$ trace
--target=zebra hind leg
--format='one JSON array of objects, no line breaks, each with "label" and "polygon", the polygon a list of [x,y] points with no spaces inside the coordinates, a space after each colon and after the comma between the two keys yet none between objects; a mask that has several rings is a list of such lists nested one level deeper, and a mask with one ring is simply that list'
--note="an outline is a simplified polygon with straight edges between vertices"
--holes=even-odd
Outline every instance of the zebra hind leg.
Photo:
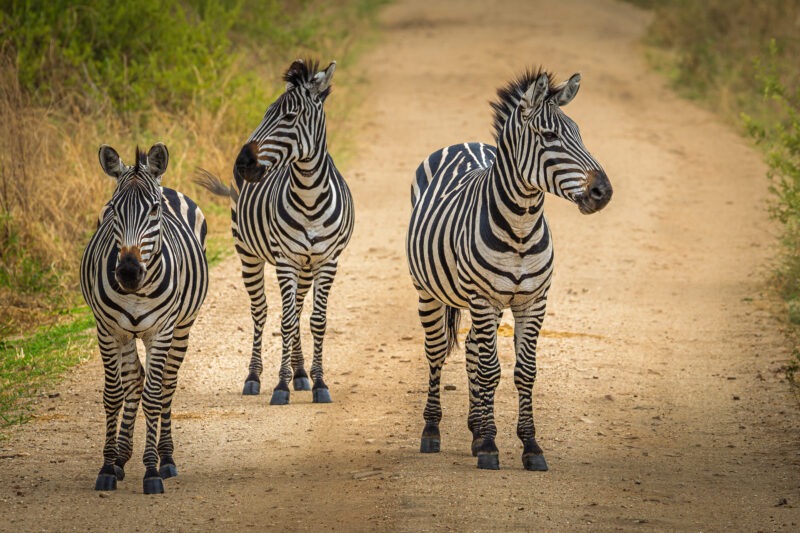
[{"label": "zebra hind leg", "polygon": [[[293,389],[296,391],[311,391],[311,383],[304,367],[304,361],[301,343],[301,338],[298,334],[292,351]],[[306,294],[314,281],[309,271],[302,271],[298,280],[298,284],[296,302],[297,313],[298,319],[302,314],[303,305]]]},{"label": "zebra hind leg", "polygon": [[242,267],[242,277],[251,302],[251,315],[253,322],[253,341],[249,372],[244,384],[243,395],[260,395],[260,376],[263,370],[262,357],[262,344],[263,332],[267,314],[267,303],[264,288],[264,261],[248,254],[242,250],[239,250]]},{"label": "zebra hind leg", "polygon": [[448,340],[447,331],[445,326],[446,318],[446,306],[423,291],[419,291],[419,297],[418,312],[425,336],[424,347],[429,366],[429,372],[428,395],[423,415],[425,423],[420,442],[420,453],[436,453],[440,451],[441,439],[439,428],[442,414],[440,399],[440,385],[442,368],[447,354]]},{"label": "zebra hind leg", "polygon": [[471,453],[473,457],[477,457],[478,450],[483,441],[481,433],[482,407],[480,401],[480,390],[477,381],[478,355],[478,347],[475,330],[472,326],[465,342],[466,360],[466,368],[468,380],[469,396],[469,401],[468,428],[472,435]]},{"label": "zebra hind leg", "polygon": [[336,274],[337,264],[333,263],[325,265],[314,273],[314,308],[310,320],[310,327],[314,341],[314,347],[311,374],[313,380],[312,397],[314,403],[331,403],[332,401],[329,389],[323,378],[323,344],[327,326],[327,313],[328,297]]}]

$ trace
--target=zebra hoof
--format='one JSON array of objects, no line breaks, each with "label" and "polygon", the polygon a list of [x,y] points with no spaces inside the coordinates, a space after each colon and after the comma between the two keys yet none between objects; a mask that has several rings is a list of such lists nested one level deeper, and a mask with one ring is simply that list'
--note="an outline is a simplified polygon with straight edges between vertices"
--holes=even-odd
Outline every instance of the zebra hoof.
[{"label": "zebra hoof", "polygon": [[313,399],[313,403],[331,403],[332,401],[329,390],[330,389],[324,388],[313,389],[312,395]]},{"label": "zebra hoof", "polygon": [[97,491],[111,491],[116,490],[117,486],[117,476],[112,474],[99,474],[96,480],[95,489]]},{"label": "zebra hoof", "polygon": [[276,389],[278,390],[274,390],[270,401],[270,405],[285,405],[289,404],[290,394],[288,390]]},{"label": "zebra hoof", "polygon": [[477,467],[480,469],[499,470],[499,455],[496,453],[480,453],[480,451],[477,455]]},{"label": "zebra hoof", "polygon": [[420,449],[420,453],[436,453],[440,452],[440,437],[424,436],[421,438]]},{"label": "zebra hoof", "polygon": [[178,475],[177,469],[175,464],[162,464],[159,469],[159,474],[162,479],[168,479],[174,477]]},{"label": "zebra hoof", "polygon": [[117,481],[123,481],[125,477],[124,467],[118,465],[114,465],[114,470]]},{"label": "zebra hoof", "polygon": [[144,494],[160,494],[164,493],[164,488],[163,481],[161,477],[145,477],[143,481],[143,490]]},{"label": "zebra hoof", "polygon": [[548,466],[543,454],[522,454],[522,462],[525,469],[529,471],[548,471]]},{"label": "zebra hoof", "polygon": [[295,391],[307,391],[311,390],[311,383],[308,377],[295,377],[293,380],[293,387]]},{"label": "zebra hoof", "polygon": [[244,387],[242,395],[260,395],[260,382],[256,381],[246,381]]}]

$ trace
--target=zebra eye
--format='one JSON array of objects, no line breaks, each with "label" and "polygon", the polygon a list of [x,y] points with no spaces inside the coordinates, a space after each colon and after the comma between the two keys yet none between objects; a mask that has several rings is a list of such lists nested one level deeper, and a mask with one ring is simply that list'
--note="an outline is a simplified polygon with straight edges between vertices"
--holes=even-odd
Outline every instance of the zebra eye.
[{"label": "zebra eye", "polygon": [[287,121],[292,121],[297,117],[297,113],[291,112],[290,113],[286,113],[284,117]]},{"label": "zebra eye", "polygon": [[158,216],[160,204],[157,203],[156,205],[155,203],[151,209],[149,216],[152,217]]},{"label": "zebra eye", "polygon": [[558,135],[555,133],[551,131],[546,131],[542,133],[542,136],[546,142],[552,142],[558,140]]}]

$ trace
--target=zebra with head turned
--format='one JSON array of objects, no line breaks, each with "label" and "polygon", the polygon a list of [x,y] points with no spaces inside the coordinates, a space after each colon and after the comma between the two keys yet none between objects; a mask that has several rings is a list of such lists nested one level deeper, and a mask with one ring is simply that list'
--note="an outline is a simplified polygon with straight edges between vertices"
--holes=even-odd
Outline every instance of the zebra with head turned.
[{"label": "zebra with head turned", "polygon": [[229,195],[231,199],[232,231],[236,248],[241,260],[244,283],[250,298],[254,329],[252,353],[243,395],[259,394],[262,368],[261,345],[267,310],[264,288],[264,267],[266,262],[275,265],[282,298],[282,355],[278,381],[271,398],[271,405],[283,405],[289,402],[289,381],[293,379],[294,390],[308,390],[310,385],[305,369],[300,340],[300,316],[305,295],[313,284],[313,310],[310,321],[314,345],[311,373],[314,402],[325,403],[332,401],[323,377],[322,353],[328,297],[336,273],[338,258],[351,237],[354,221],[352,197],[346,183],[327,151],[326,122],[323,104],[330,92],[335,63],[320,71],[316,62],[296,60],[285,74],[286,90],[267,110],[263,119],[240,151],[234,166],[234,181],[230,189],[205,170],[198,182],[216,194]]},{"label": "zebra with head turned", "polygon": [[500,378],[496,336],[503,309],[511,308],[515,323],[514,343],[516,355],[514,378],[519,395],[519,415],[517,434],[523,444],[522,463],[527,470],[548,470],[543,453],[536,441],[532,409],[532,389],[536,374],[536,347],[553,270],[553,251],[550,233],[543,211],[545,191],[576,203],[584,215],[603,209],[610,199],[613,191],[605,172],[584,146],[576,124],[560,110],[577,94],[581,77],[576,73],[568,81],[555,86],[552,75],[542,70],[528,71],[498,91],[498,100],[492,104],[497,147],[476,143],[451,146],[433,153],[418,167],[411,191],[412,211],[407,240],[407,253],[411,275],[419,296],[419,315],[425,334],[425,352],[429,362],[429,386],[420,451],[438,453],[440,446],[440,377],[445,358],[456,342],[460,309],[469,309],[473,323],[465,341],[470,404],[468,426],[473,434],[472,453],[478,457],[478,468],[499,469],[493,406],[495,390]]},{"label": "zebra with head turned", "polygon": [[[111,199],[104,208],[98,227],[85,249],[81,263],[81,287],[84,298],[94,313],[105,378],[103,399],[106,415],[106,435],[103,464],[95,484],[95,490],[113,490],[124,477],[124,467],[131,455],[134,424],[141,399],[146,422],[146,439],[143,460],[146,469],[143,484],[145,494],[163,493],[163,480],[176,475],[171,432],[171,406],[179,368],[187,351],[189,332],[207,292],[208,270],[205,254],[206,221],[199,207],[184,194],[159,186],[169,160],[166,145],[157,143],[145,155],[137,148],[134,166],[125,165],[112,147],[102,145],[99,152],[100,166],[118,183]],[[144,368],[137,352],[135,338],[143,340],[146,351]],[[120,409],[123,418],[117,428]]]}]

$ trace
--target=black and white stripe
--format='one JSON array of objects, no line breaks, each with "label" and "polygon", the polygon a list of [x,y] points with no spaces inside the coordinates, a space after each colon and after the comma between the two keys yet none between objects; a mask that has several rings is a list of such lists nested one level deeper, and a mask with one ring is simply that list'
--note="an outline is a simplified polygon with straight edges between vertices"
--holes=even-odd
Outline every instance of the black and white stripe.
[{"label": "black and white stripe", "polygon": [[234,166],[234,182],[230,189],[206,171],[198,182],[216,194],[229,195],[231,199],[232,229],[236,247],[241,260],[244,283],[250,297],[254,330],[251,360],[243,394],[260,394],[260,376],[262,372],[262,339],[268,304],[264,292],[264,267],[266,262],[275,265],[282,298],[282,355],[278,381],[271,398],[271,404],[285,404],[289,402],[288,382],[294,378],[294,390],[308,390],[311,386],[306,373],[301,345],[299,320],[305,296],[313,284],[313,311],[310,319],[314,346],[311,374],[314,402],[331,402],[329,391],[323,379],[322,351],[325,331],[328,296],[336,273],[338,258],[350,239],[354,224],[352,198],[347,185],[327,151],[326,122],[323,104],[330,91],[335,62],[319,72],[315,62],[298,60],[292,64],[285,76],[286,90],[267,110],[264,118],[240,151]]},{"label": "black and white stripe", "polygon": [[[95,315],[98,340],[105,373],[103,400],[106,413],[106,438],[103,452],[104,462],[96,482],[96,490],[113,490],[124,477],[124,467],[131,455],[134,424],[141,399],[147,427],[143,461],[145,466],[144,493],[163,493],[163,479],[177,475],[173,454],[171,430],[171,405],[179,369],[188,347],[189,332],[207,292],[208,270],[205,254],[206,221],[198,206],[183,194],[159,185],[168,163],[167,148],[159,142],[146,155],[137,151],[134,166],[124,165],[114,148],[103,145],[99,153],[101,168],[118,182],[110,202],[104,207],[98,227],[84,252],[81,264],[81,286],[84,298]],[[144,341],[146,360],[143,368],[135,343],[136,337]],[[122,409],[122,418],[118,428],[118,418]]]},{"label": "black and white stripe", "polygon": [[519,418],[517,433],[523,444],[523,466],[530,470],[547,470],[541,448],[536,444],[532,408],[532,389],[536,374],[535,352],[553,269],[553,251],[550,233],[543,211],[545,191],[574,202],[585,215],[602,209],[611,199],[612,188],[603,170],[582,144],[577,125],[560,110],[578,93],[580,75],[554,86],[551,75],[540,70],[527,72],[498,91],[498,99],[493,105],[497,147],[476,143],[451,146],[431,154],[418,168],[411,192],[413,206],[407,241],[407,253],[411,275],[419,294],[419,314],[425,333],[425,352],[429,362],[429,387],[421,445],[421,452],[440,451],[440,377],[445,358],[456,341],[460,309],[469,309],[473,323],[465,342],[470,404],[468,425],[473,434],[472,450],[480,468],[499,468],[493,407],[494,393],[500,378],[496,334],[503,310],[510,308],[514,316],[516,361],[514,377],[519,396]]}]

